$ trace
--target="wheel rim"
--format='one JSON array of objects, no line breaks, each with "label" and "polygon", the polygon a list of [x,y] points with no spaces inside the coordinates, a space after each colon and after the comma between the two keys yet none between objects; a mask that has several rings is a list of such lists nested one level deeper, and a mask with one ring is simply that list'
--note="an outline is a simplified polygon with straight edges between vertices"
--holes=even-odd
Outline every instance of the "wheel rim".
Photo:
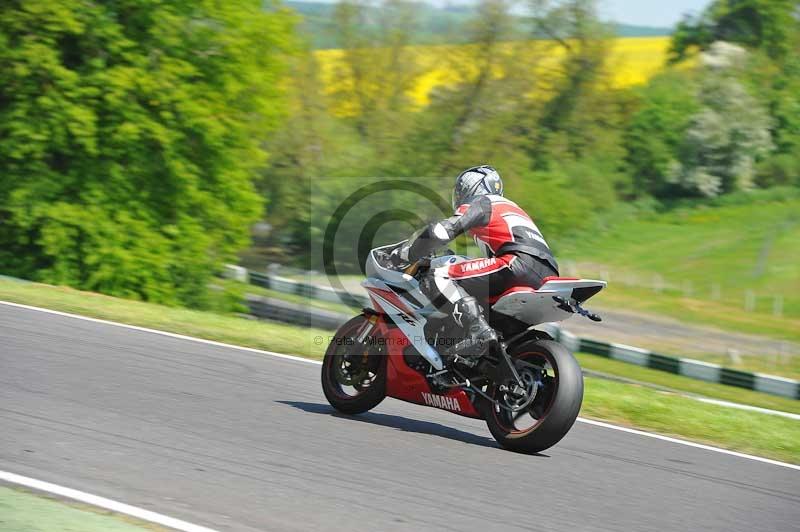
[{"label": "wheel rim", "polygon": [[[547,352],[532,351],[516,355],[514,360],[521,360],[530,365],[518,371],[528,393],[535,393],[533,399],[528,406],[516,412],[512,412],[498,405],[493,406],[492,411],[499,426],[509,433],[517,435],[530,433],[538,428],[544,422],[551,410],[558,386],[558,372],[552,356]],[[508,407],[512,408],[520,405],[520,400],[500,391],[495,387],[491,395],[493,399]]]},{"label": "wheel rim", "polygon": [[364,322],[360,322],[353,325],[336,338],[333,352],[329,354],[328,373],[328,382],[333,392],[342,399],[354,399],[366,393],[377,379],[380,366],[380,349],[373,346],[359,344],[355,339],[356,333]]}]

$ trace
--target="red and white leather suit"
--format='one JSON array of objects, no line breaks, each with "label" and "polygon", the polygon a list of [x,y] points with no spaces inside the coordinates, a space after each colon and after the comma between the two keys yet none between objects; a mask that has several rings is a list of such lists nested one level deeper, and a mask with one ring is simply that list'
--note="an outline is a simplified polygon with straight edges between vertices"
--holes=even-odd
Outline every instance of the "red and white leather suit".
[{"label": "red and white leather suit", "polygon": [[464,295],[460,290],[447,289],[442,281],[448,280],[454,282],[465,292],[484,302],[515,286],[530,286],[538,289],[545,277],[558,275],[558,267],[541,232],[528,214],[512,201],[498,195],[481,195],[458,207],[454,216],[429,226],[412,242],[406,251],[408,260],[413,261],[425,256],[465,232],[472,236],[485,257],[449,265],[446,272],[435,272],[437,289],[453,304]]}]

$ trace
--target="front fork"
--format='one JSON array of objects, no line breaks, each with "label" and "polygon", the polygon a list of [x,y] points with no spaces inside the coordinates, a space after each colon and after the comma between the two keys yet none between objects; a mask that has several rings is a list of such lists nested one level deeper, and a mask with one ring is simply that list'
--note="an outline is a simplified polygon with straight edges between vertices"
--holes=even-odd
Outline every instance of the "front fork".
[{"label": "front fork", "polygon": [[378,313],[370,312],[365,312],[365,321],[356,332],[354,340],[355,338],[356,344],[361,346],[361,364],[365,366],[367,365],[370,351],[367,341],[372,335],[376,328],[379,317]]},{"label": "front fork", "polygon": [[371,336],[376,326],[378,319],[378,314],[370,312],[371,313],[365,313],[365,321],[356,333],[355,339],[359,343],[363,344],[366,342],[367,338]]}]

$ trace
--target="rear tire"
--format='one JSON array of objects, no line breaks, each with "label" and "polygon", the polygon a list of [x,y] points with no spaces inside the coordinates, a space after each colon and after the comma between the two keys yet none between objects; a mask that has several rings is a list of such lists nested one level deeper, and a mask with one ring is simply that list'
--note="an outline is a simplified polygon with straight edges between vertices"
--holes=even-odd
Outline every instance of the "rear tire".
[{"label": "rear tire", "polygon": [[[364,325],[366,318],[361,315],[355,317],[340,327],[327,349],[322,364],[321,380],[323,392],[330,405],[340,412],[351,415],[363,413],[377,406],[386,397],[386,357],[381,348],[360,346],[354,338],[356,332]],[[360,363],[364,354],[364,349],[369,350],[366,357],[375,377],[369,385],[359,390],[353,395],[347,394],[343,389],[342,384],[337,378],[337,370],[342,367],[344,356],[351,356]]]},{"label": "rear tire", "polygon": [[[538,392],[532,406],[536,405],[540,412],[535,424],[529,428],[518,430],[514,427],[513,415],[486,401],[482,401],[482,408],[489,430],[500,445],[509,450],[525,453],[535,453],[540,452],[554,445],[562,439],[572,427],[580,411],[583,395],[583,376],[578,362],[564,346],[556,342],[548,340],[533,340],[514,348],[510,354],[515,359],[521,358],[531,361],[545,360],[551,366],[556,378]],[[487,392],[493,397],[500,393],[491,387]]]}]

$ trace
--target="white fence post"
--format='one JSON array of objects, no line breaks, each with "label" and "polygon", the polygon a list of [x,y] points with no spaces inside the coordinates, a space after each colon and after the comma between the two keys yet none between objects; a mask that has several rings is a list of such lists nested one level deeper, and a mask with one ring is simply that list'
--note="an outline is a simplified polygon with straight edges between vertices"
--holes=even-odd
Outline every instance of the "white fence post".
[{"label": "white fence post", "polygon": [[755,293],[751,290],[746,290],[745,295],[744,310],[748,312],[752,312],[755,308]]},{"label": "white fence post", "polygon": [[721,287],[719,283],[712,283],[711,290],[711,298],[714,300],[720,300],[721,298]]},{"label": "white fence post", "polygon": [[683,286],[683,292],[685,297],[691,297],[693,294],[693,285],[691,281],[684,281]]},{"label": "white fence post", "polygon": [[653,290],[658,293],[662,292],[662,291],[664,287],[664,282],[662,277],[658,274],[657,274],[653,276]]},{"label": "white fence post", "polygon": [[245,283],[249,282],[248,270],[240,266],[236,265],[226,264],[221,275],[225,278],[230,279]]},{"label": "white fence post", "polygon": [[776,295],[773,300],[773,315],[780,318],[783,314],[783,295]]}]

